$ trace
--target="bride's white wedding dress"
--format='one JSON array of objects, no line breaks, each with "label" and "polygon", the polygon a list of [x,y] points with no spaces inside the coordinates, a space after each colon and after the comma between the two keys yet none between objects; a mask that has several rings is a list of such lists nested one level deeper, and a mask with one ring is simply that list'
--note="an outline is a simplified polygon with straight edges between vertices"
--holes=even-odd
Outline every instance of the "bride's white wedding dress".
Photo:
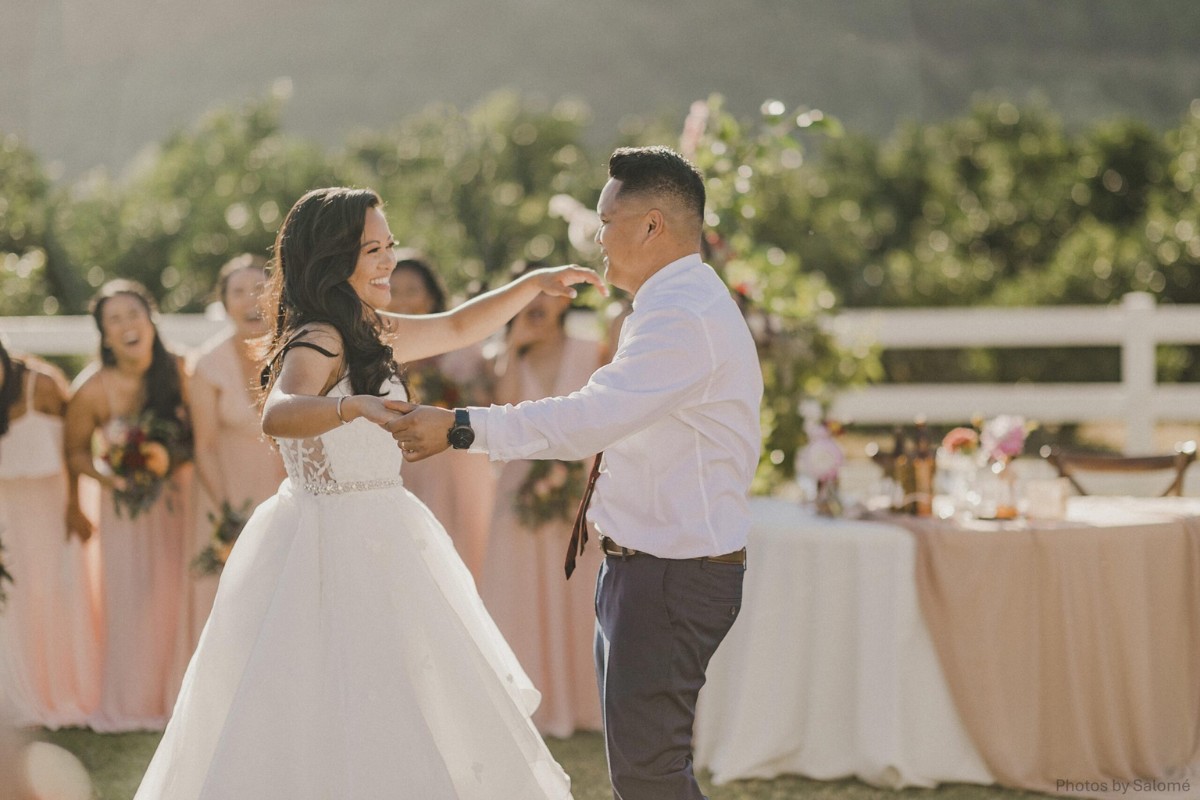
[{"label": "bride's white wedding dress", "polygon": [[[569,779],[554,760],[528,718],[540,699],[482,605],[471,577],[441,525],[400,483],[401,453],[389,433],[362,418],[313,439],[279,441],[289,476],[275,496],[261,505],[249,520],[222,574],[215,604],[188,669],[171,720],[134,800],[439,800],[445,799],[522,800],[570,798]],[[393,383],[390,395],[403,400],[403,387]],[[348,392],[346,381],[331,394]]]}]

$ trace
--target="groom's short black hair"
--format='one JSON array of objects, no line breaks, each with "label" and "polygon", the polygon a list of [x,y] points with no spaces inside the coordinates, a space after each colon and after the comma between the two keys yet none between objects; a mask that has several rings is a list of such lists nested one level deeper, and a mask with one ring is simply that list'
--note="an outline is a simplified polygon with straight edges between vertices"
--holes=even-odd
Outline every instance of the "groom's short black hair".
[{"label": "groom's short black hair", "polygon": [[703,222],[706,196],[703,178],[699,170],[684,157],[670,148],[663,146],[625,147],[617,149],[610,158],[608,166],[610,178],[621,182],[620,196],[625,196],[642,194],[668,197],[695,216],[698,221]]}]

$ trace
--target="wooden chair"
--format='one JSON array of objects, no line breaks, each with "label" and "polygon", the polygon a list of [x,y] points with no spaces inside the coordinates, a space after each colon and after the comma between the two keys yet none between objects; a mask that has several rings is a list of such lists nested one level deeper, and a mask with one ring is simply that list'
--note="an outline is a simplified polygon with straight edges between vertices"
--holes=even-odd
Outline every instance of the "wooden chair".
[{"label": "wooden chair", "polygon": [[1127,473],[1163,472],[1172,471],[1174,478],[1162,496],[1181,496],[1185,473],[1197,456],[1197,445],[1195,441],[1187,441],[1176,444],[1175,454],[1156,456],[1128,456],[1101,454],[1088,454],[1065,451],[1055,446],[1044,446],[1040,452],[1041,456],[1056,469],[1059,475],[1066,478],[1080,495],[1089,494],[1077,480],[1077,472]]}]

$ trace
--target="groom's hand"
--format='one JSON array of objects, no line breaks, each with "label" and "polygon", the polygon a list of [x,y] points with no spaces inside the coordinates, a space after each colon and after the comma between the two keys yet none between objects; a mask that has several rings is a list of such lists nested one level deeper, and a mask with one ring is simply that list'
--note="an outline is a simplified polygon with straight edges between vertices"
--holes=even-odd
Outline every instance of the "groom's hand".
[{"label": "groom's hand", "polygon": [[454,423],[454,412],[431,406],[416,405],[398,401],[387,401],[385,405],[390,409],[401,413],[403,415],[383,426],[391,433],[401,449],[405,460],[411,462],[419,461],[441,452],[449,447],[448,433]]}]

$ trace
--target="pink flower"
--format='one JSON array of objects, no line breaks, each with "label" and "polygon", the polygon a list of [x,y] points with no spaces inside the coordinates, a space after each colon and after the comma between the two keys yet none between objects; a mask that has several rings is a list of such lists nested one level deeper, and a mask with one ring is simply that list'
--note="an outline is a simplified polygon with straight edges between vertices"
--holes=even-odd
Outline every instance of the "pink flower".
[{"label": "pink flower", "polygon": [[998,461],[1011,459],[1021,454],[1024,448],[1027,432],[1026,423],[1023,417],[1008,415],[999,415],[984,424],[980,438],[982,449],[989,460]]},{"label": "pink flower", "polygon": [[709,116],[709,107],[707,101],[698,100],[693,102],[684,123],[680,144],[680,151],[687,158],[694,159],[702,138],[706,130]]},{"label": "pink flower", "polygon": [[553,489],[559,489],[565,485],[568,477],[568,470],[565,464],[561,462],[556,462],[550,466],[550,470],[546,478],[548,485]]},{"label": "pink flower", "polygon": [[947,453],[973,452],[979,444],[979,435],[974,429],[965,427],[957,427],[947,433],[942,442],[942,446]]},{"label": "pink flower", "polygon": [[842,451],[833,438],[823,426],[810,433],[810,442],[800,450],[797,466],[801,474],[818,481],[828,481],[836,478],[845,458]]}]

